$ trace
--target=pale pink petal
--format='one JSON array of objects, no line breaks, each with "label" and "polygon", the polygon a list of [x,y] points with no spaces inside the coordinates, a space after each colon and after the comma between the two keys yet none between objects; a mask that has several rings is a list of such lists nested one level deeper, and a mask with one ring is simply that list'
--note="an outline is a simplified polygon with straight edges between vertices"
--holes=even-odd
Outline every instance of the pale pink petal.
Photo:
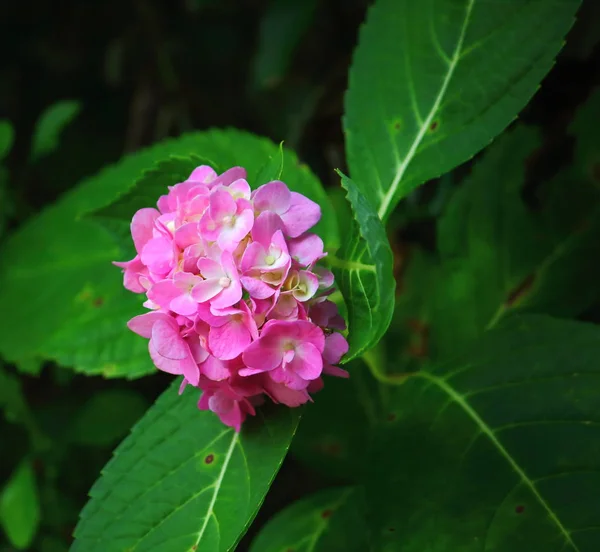
[{"label": "pale pink petal", "polygon": [[183,372],[180,360],[176,360],[168,359],[164,357],[157,352],[155,347],[152,341],[149,341],[148,349],[149,349],[150,356],[154,364],[159,370],[172,374],[178,375],[183,374]]},{"label": "pale pink petal", "polygon": [[254,216],[252,210],[246,210],[232,218],[232,223],[224,224],[221,227],[217,239],[218,246],[224,251],[232,252],[250,231],[254,222]]},{"label": "pale pink petal", "polygon": [[231,281],[228,287],[222,288],[222,291],[211,301],[211,305],[217,309],[231,306],[237,303],[242,297],[242,287],[239,279]]},{"label": "pale pink petal", "polygon": [[204,278],[219,278],[226,275],[221,265],[217,262],[212,259],[206,258],[202,258],[198,260],[198,268]]},{"label": "pale pink petal", "polygon": [[218,279],[214,278],[210,278],[199,283],[193,288],[191,292],[191,296],[195,301],[199,303],[203,303],[210,300],[220,293],[223,288],[220,284]]},{"label": "pale pink petal", "polygon": [[251,242],[246,248],[242,257],[240,265],[243,272],[249,272],[253,267],[266,266],[266,250],[261,243],[255,242]]},{"label": "pale pink petal", "polygon": [[250,187],[248,183],[244,178],[240,178],[231,183],[228,187],[228,190],[232,195],[235,200],[241,198],[249,200],[251,196],[251,191]]},{"label": "pale pink petal", "polygon": [[315,295],[318,290],[319,284],[318,278],[310,272],[301,270],[298,274],[299,281],[296,289],[292,290],[292,294],[297,300],[302,302],[307,301]]},{"label": "pale pink petal", "polygon": [[291,200],[291,194],[286,184],[280,181],[272,181],[261,186],[256,190],[253,196],[253,202],[255,210],[261,212],[269,210],[279,214],[283,214],[289,209]]},{"label": "pale pink petal", "polygon": [[291,192],[291,197],[289,209],[281,215],[287,235],[293,238],[301,235],[317,223],[321,217],[321,210],[319,205],[301,194]]}]

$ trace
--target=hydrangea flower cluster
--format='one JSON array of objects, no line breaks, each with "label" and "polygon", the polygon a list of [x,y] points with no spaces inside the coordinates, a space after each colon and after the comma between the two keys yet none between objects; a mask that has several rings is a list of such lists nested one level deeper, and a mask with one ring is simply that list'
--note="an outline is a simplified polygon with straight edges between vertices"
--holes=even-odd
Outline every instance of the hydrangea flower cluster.
[{"label": "hydrangea flower cluster", "polygon": [[347,377],[347,372],[335,366],[348,349],[348,344],[340,332],[346,327],[335,304],[326,297],[332,292],[333,274],[315,263],[325,256],[322,239],[308,231],[321,217],[320,207],[302,194],[291,192],[282,181],[272,181],[251,192],[244,168],[234,167],[218,176],[210,166],[199,166],[185,181],[168,188],[169,192],[158,200],[158,209],[144,208],[136,212],[131,223],[131,232],[137,254],[131,261],[114,263],[124,270],[124,287],[134,292],[147,294],[144,306],[152,310],[129,321],[128,328],[149,340],[149,353],[158,370],[184,376],[180,392],[189,384],[203,390],[198,406],[215,412],[225,424],[239,430],[246,416],[255,414],[255,407],[267,397],[274,402],[296,407],[310,400],[310,394],[323,387],[322,374]]}]

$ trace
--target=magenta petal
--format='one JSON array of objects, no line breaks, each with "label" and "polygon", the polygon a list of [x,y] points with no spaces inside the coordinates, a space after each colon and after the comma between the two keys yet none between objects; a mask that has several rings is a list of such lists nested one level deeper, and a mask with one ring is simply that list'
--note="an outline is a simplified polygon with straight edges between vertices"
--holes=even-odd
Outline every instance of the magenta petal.
[{"label": "magenta petal", "polygon": [[305,389],[299,390],[293,390],[279,383],[274,382],[271,378],[265,378],[265,391],[271,398],[274,402],[284,404],[290,407],[297,407],[307,402],[310,398],[306,390]]},{"label": "magenta petal", "polygon": [[302,343],[295,348],[295,355],[288,367],[288,369],[294,372],[304,380],[312,380],[318,378],[321,374],[323,366],[321,353],[315,346],[310,343]]},{"label": "magenta petal", "polygon": [[290,206],[291,196],[290,192],[286,184],[280,181],[273,181],[259,187],[254,194],[253,199],[254,209],[260,212],[267,211],[272,211],[278,214],[282,214],[286,212]]},{"label": "magenta petal", "polygon": [[262,244],[257,242],[253,242],[248,244],[242,256],[240,267],[241,266],[241,271],[246,272],[257,266],[265,265],[266,251]]},{"label": "magenta petal", "polygon": [[222,360],[230,360],[235,358],[241,354],[251,342],[251,338],[250,333],[242,321],[231,320],[227,323],[220,327],[212,327],[209,334],[209,346],[214,356]]},{"label": "magenta petal", "polygon": [[268,371],[273,369],[280,365],[283,357],[283,352],[280,345],[280,341],[278,337],[270,338],[261,337],[259,340],[255,341],[247,347],[242,356],[244,364],[249,368],[253,368],[260,371]]},{"label": "magenta petal", "polygon": [[228,186],[237,180],[242,179],[246,179],[247,173],[245,169],[241,167],[232,167],[224,172],[213,181],[213,186],[221,185],[224,186]]},{"label": "magenta petal", "polygon": [[282,219],[285,226],[286,233],[293,238],[298,237],[317,223],[321,217],[321,210],[319,205],[306,197],[298,193],[292,192],[290,206],[288,210],[282,215]]},{"label": "magenta petal", "polygon": [[187,381],[193,386],[197,386],[199,382],[200,372],[198,366],[190,354],[185,359],[181,360],[181,367],[182,373]]},{"label": "magenta petal", "polygon": [[340,368],[336,366],[325,364],[323,367],[323,373],[331,376],[345,378],[349,378],[349,374],[347,371]]},{"label": "magenta petal", "polygon": [[160,212],[153,208],[144,208],[139,210],[134,215],[130,227],[133,240],[137,252],[140,253],[146,244],[153,236],[153,228],[155,220],[160,216]]},{"label": "magenta petal", "polygon": [[259,299],[259,300],[266,299],[274,295],[275,291],[273,288],[261,280],[260,279],[248,276],[244,276],[241,278],[241,282],[252,298]]},{"label": "magenta petal", "polygon": [[239,370],[238,374],[243,377],[246,377],[255,375],[263,372],[263,370],[262,369],[252,368],[244,368]]}]

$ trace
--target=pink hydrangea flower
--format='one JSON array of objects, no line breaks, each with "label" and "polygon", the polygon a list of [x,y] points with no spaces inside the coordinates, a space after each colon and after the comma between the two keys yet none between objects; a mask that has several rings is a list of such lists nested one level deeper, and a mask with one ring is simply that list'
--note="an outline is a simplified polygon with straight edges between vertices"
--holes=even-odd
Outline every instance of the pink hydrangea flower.
[{"label": "pink hydrangea flower", "polygon": [[134,292],[147,294],[144,306],[151,310],[128,321],[129,328],[148,340],[149,353],[156,367],[165,372],[183,376],[181,391],[189,384],[202,391],[198,408],[214,412],[224,423],[239,432],[246,417],[255,415],[255,408],[267,399],[293,408],[312,400],[311,395],[324,387],[323,375],[348,377],[348,373],[337,366],[348,349],[347,341],[340,332],[346,328],[336,305],[326,298],[333,292],[333,274],[317,263],[326,256],[321,238],[307,231],[320,219],[320,207],[304,196],[292,191],[281,181],[270,182],[251,192],[244,168],[235,167],[219,175],[209,166],[199,166],[185,182],[175,184],[157,202],[158,209],[144,207],[132,216],[131,231],[136,253],[131,261],[114,263],[124,270],[124,287]]}]

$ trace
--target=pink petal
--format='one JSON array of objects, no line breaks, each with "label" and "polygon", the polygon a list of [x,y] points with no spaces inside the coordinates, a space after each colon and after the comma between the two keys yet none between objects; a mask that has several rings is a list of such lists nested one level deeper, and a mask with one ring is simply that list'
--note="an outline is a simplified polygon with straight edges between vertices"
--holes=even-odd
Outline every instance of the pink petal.
[{"label": "pink petal", "polygon": [[325,346],[323,352],[323,357],[326,362],[330,364],[335,364],[339,363],[343,355],[347,353],[349,348],[347,340],[339,333],[335,332],[325,338]]},{"label": "pink petal", "polygon": [[190,354],[189,347],[182,338],[179,333],[171,324],[164,320],[157,320],[153,326],[151,339],[156,352],[161,356],[171,360],[180,360],[192,355]]},{"label": "pink petal", "polygon": [[200,372],[212,381],[219,381],[227,379],[232,374],[225,363],[211,355],[200,365]]},{"label": "pink petal", "polygon": [[298,273],[299,280],[298,287],[292,291],[293,296],[299,301],[303,302],[308,300],[313,297],[318,290],[319,284],[318,278],[310,272],[302,270]]},{"label": "pink petal", "polygon": [[270,297],[274,294],[276,290],[258,278],[250,276],[242,276],[241,282],[252,298],[261,300],[266,299]]},{"label": "pink petal", "polygon": [[283,356],[283,351],[281,347],[281,341],[278,336],[270,338],[268,337],[262,337],[248,346],[242,356],[244,364],[249,368],[261,371],[267,371],[272,370],[281,364]]},{"label": "pink petal", "polygon": [[209,212],[213,221],[220,222],[226,217],[231,217],[237,212],[237,206],[235,201],[227,191],[221,190],[213,191],[210,197]]},{"label": "pink petal", "polygon": [[321,374],[323,366],[321,353],[312,343],[303,343],[295,347],[295,355],[288,367],[288,369],[294,372],[304,380],[312,380],[318,378]]},{"label": "pink petal", "polygon": [[261,243],[255,242],[251,242],[246,248],[242,257],[240,265],[243,272],[249,272],[252,268],[266,265],[266,250]]},{"label": "pink petal", "polygon": [[292,258],[302,265],[307,266],[312,264],[324,256],[324,243],[318,235],[309,233],[288,241],[289,251]]},{"label": "pink petal", "polygon": [[198,303],[192,297],[190,293],[182,293],[171,301],[170,305],[170,309],[174,312],[181,315],[185,316],[189,316],[194,315],[197,311],[198,307]]},{"label": "pink petal", "polygon": [[209,334],[209,346],[214,356],[222,360],[230,360],[235,358],[241,354],[251,342],[251,335],[242,320],[238,321],[232,319],[227,323],[220,327],[212,327]]},{"label": "pink petal", "polygon": [[254,213],[250,210],[246,210],[235,217],[235,221],[233,226],[224,224],[221,228],[217,240],[219,247],[224,251],[233,252],[239,243],[250,231],[254,222]]},{"label": "pink petal", "polygon": [[174,233],[174,238],[175,242],[180,249],[184,249],[189,246],[197,243],[201,241],[198,225],[195,221],[181,225]]},{"label": "pink petal", "polygon": [[173,245],[167,238],[161,237],[150,239],[145,245],[141,253],[141,260],[149,268],[151,272],[158,274],[167,274],[172,268],[174,261]]},{"label": "pink petal", "polygon": [[265,391],[274,402],[284,404],[290,407],[297,407],[307,402],[310,398],[306,390],[305,389],[299,390],[293,390],[279,383],[274,382],[271,378],[265,378],[264,389]]},{"label": "pink petal", "polygon": [[154,283],[147,293],[148,298],[157,305],[165,309],[169,309],[171,301],[180,295],[181,291],[172,280],[166,279]]},{"label": "pink petal", "polygon": [[221,265],[215,261],[211,259],[207,258],[202,258],[198,260],[198,268],[204,278],[219,278],[226,275]]},{"label": "pink petal", "polygon": [[255,209],[260,212],[269,210],[281,215],[286,212],[290,206],[291,198],[290,192],[286,184],[280,181],[272,181],[261,186],[254,192],[253,201]]},{"label": "pink petal", "polygon": [[232,167],[223,173],[215,179],[212,183],[213,186],[221,185],[224,186],[228,186],[235,181],[241,179],[246,179],[247,173],[245,169],[241,167]]},{"label": "pink petal", "polygon": [[240,178],[231,183],[228,187],[229,192],[231,193],[235,199],[239,198],[243,198],[249,200],[251,196],[251,191],[250,187],[248,183],[244,178]]},{"label": "pink petal", "polygon": [[282,219],[285,226],[285,231],[290,237],[294,238],[299,236],[317,223],[321,217],[321,210],[319,205],[301,194],[291,192],[290,208],[282,215]]},{"label": "pink petal", "polygon": [[283,230],[283,223],[279,215],[271,211],[263,211],[256,219],[252,231],[252,241],[261,243],[265,249],[269,247],[274,233],[279,230]]},{"label": "pink petal", "polygon": [[210,166],[206,165],[201,165],[192,171],[192,172],[188,178],[188,181],[195,182],[199,182],[203,184],[207,184],[212,182],[217,178],[217,174]]},{"label": "pink petal", "polygon": [[237,303],[242,297],[242,287],[239,280],[232,280],[229,286],[225,288],[211,301],[211,306],[218,309],[231,306]]},{"label": "pink petal", "polygon": [[210,278],[199,283],[192,289],[191,296],[196,302],[203,303],[212,299],[221,292],[222,288],[217,278]]},{"label": "pink petal", "polygon": [[154,221],[160,216],[160,212],[153,208],[144,208],[137,211],[134,215],[130,226],[132,236],[136,250],[139,254],[148,241],[152,240],[153,234]]},{"label": "pink petal", "polygon": [[323,373],[329,375],[336,377],[349,378],[349,373],[345,370],[338,367],[327,364],[324,364],[323,369]]},{"label": "pink petal", "polygon": [[159,312],[150,312],[135,317],[128,321],[127,325],[129,329],[141,336],[148,339],[152,337],[152,328],[157,321],[160,320],[166,321],[173,326],[175,330],[178,330],[178,326],[174,319],[165,313]]}]

